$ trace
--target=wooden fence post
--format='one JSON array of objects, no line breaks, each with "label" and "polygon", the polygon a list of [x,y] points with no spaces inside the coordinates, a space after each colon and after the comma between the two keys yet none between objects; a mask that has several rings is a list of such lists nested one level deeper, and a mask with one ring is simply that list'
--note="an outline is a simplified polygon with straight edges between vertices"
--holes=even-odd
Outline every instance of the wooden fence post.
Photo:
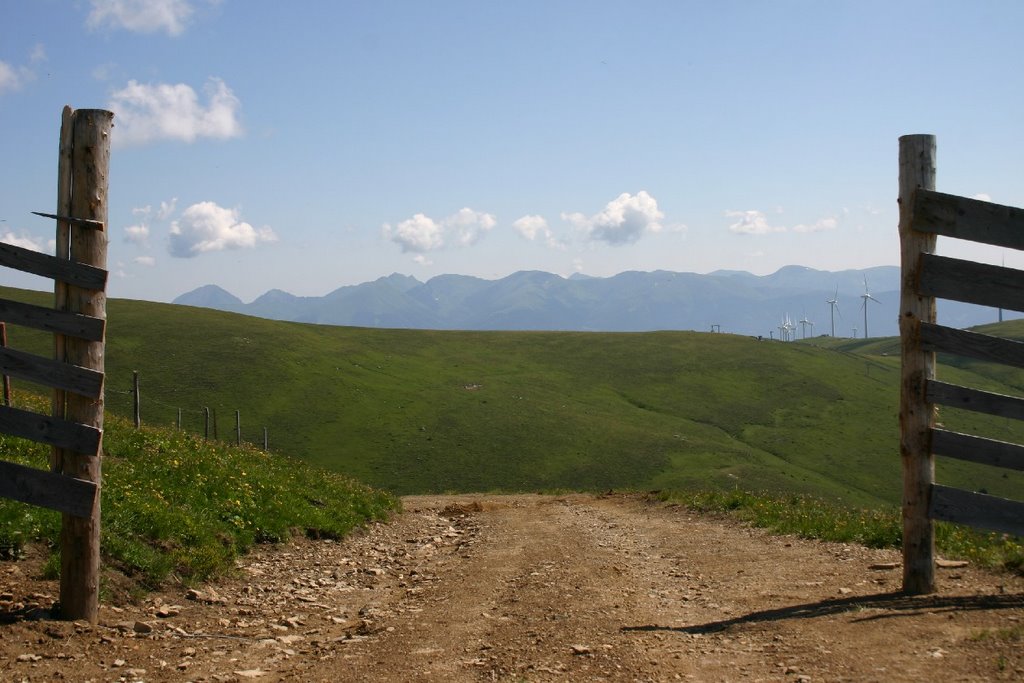
[{"label": "wooden fence post", "polygon": [[[73,128],[71,150],[71,216],[99,221],[103,228],[76,228],[71,233],[69,255],[71,260],[105,270],[107,262],[107,230],[109,162],[113,115],[110,111],[81,109],[74,112],[71,118]],[[60,596],[61,616],[66,619],[84,619],[96,624],[98,613],[100,554],[100,496],[97,492],[90,517],[79,517],[64,513],[62,519]],[[91,398],[66,391],[64,409],[67,419],[102,430],[104,414],[104,395],[101,387],[97,397]],[[61,453],[61,473],[101,485],[102,439],[95,455],[66,450]],[[90,341],[69,337],[64,340],[64,358],[69,364],[104,372],[104,341]],[[106,290],[67,286],[66,310],[106,320]]]},{"label": "wooden fence post", "polygon": [[[60,132],[58,161],[57,216],[71,216],[72,165],[71,154],[74,130],[73,125],[74,110],[69,106],[64,106],[62,113],[62,122]],[[55,254],[58,259],[70,259],[71,223],[58,217],[56,224]],[[62,311],[68,310],[68,284],[58,279],[55,282],[55,310]],[[55,387],[52,400],[52,415],[59,419],[65,419],[66,406],[65,391]],[[54,334],[54,358],[58,360],[66,360],[64,334]],[[54,447],[51,454],[51,470],[57,473],[61,472],[63,467],[62,459],[64,450]]]},{"label": "wooden fence post", "polygon": [[240,410],[235,410],[236,422],[235,429],[236,433],[236,446],[240,446],[241,440]]},{"label": "wooden fence post", "polygon": [[209,441],[210,433],[210,411],[209,407],[203,407],[204,417],[204,439]]},{"label": "wooden fence post", "polygon": [[139,375],[138,371],[133,371],[133,405],[134,425],[135,429],[139,429],[141,425],[140,395],[139,390]]},{"label": "wooden fence post", "polygon": [[182,409],[178,407],[177,412],[177,416],[176,427],[179,432],[182,428]]},{"label": "wooden fence post", "polygon": [[268,431],[267,427],[263,427],[263,449],[266,453],[268,450]]},{"label": "wooden fence post", "polygon": [[900,430],[900,451],[903,475],[903,591],[912,594],[932,593],[936,590],[934,560],[934,525],[929,516],[930,493],[934,478],[934,458],[931,452],[930,433],[935,421],[935,407],[926,400],[926,383],[935,376],[935,353],[921,349],[921,324],[936,322],[935,298],[918,294],[917,289],[920,273],[920,254],[934,252],[936,243],[935,234],[915,231],[911,228],[914,192],[919,188],[934,190],[936,174],[936,141],[934,135],[907,135],[899,138],[899,230],[901,242],[901,283],[900,326],[902,367],[899,422]]},{"label": "wooden fence post", "polygon": [[[11,405],[11,392],[10,379],[8,375],[4,374],[2,378],[3,388],[3,403],[6,407]],[[7,338],[6,325],[4,322],[0,322],[0,346],[5,347],[7,346]]]}]

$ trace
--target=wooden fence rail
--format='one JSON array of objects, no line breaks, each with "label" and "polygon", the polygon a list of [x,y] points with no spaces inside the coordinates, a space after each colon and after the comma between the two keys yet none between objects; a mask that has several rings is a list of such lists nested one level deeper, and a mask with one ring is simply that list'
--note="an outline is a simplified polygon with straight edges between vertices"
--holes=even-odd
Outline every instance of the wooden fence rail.
[{"label": "wooden fence rail", "polygon": [[940,298],[1024,312],[1024,271],[935,255],[936,239],[939,235],[1024,251],[1024,209],[935,192],[935,137],[926,134],[900,137],[901,332],[900,449],[904,476],[903,521],[904,592],[927,593],[935,591],[933,520],[947,521],[1017,535],[1024,535],[1024,502],[944,486],[934,482],[934,455],[1015,470],[1024,470],[1024,446],[941,429],[935,425],[935,406],[939,404],[1024,421],[1024,399],[946,383],[935,379],[935,353],[941,352],[1024,368],[1024,343],[938,325],[934,300]]},{"label": "wooden fence rail", "polygon": [[0,345],[0,369],[3,375],[38,383],[55,389],[51,416],[0,405],[0,431],[52,446],[51,472],[0,460],[0,496],[62,512],[60,598],[61,616],[68,619],[84,619],[95,623],[98,615],[101,463],[104,404],[108,170],[113,113],[101,110],[74,110],[65,106],[62,118],[58,163],[57,214],[37,213],[56,222],[56,256],[52,256],[0,243],[0,265],[55,280],[55,309],[0,299],[0,320],[54,334],[55,359],[47,359]]}]

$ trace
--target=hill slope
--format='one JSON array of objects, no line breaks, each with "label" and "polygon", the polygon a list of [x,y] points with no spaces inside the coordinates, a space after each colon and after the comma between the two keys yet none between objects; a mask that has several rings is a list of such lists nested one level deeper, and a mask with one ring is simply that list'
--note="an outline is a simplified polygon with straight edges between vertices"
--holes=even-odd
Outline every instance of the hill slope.
[{"label": "hill slope", "polygon": [[[218,416],[219,437],[233,439],[234,410],[241,410],[243,439],[259,443],[267,425],[273,449],[307,458],[396,493],[503,490],[712,487],[734,487],[811,492],[860,505],[896,500],[901,486],[897,451],[897,358],[718,334],[676,332],[638,333],[469,332],[343,328],[279,322],[189,307],[112,299],[109,305],[107,405],[116,412],[129,413],[132,370],[140,371],[144,422],[172,424],[181,408],[186,429],[202,432],[202,407],[209,406]],[[941,466],[942,481],[1009,495],[1024,482],[1018,473],[994,475],[958,463]],[[1024,386],[1023,375],[1014,369],[996,376],[967,366],[944,369],[946,379],[1009,391]],[[944,413],[947,427],[969,430],[987,424],[991,435],[1022,439],[1009,421]],[[48,339],[12,329],[12,343],[48,349]],[[46,295],[4,289],[0,296],[47,301]]]}]

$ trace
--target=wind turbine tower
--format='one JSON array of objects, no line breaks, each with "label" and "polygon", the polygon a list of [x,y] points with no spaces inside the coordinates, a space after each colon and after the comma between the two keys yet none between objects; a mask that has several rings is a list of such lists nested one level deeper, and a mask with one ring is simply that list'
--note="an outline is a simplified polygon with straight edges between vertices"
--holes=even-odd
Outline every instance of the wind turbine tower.
[{"label": "wind turbine tower", "polygon": [[814,323],[807,319],[806,313],[804,313],[804,317],[798,321],[801,326],[802,336],[803,340],[807,338],[807,327],[810,326],[812,335],[813,335],[813,329]]},{"label": "wind turbine tower", "polygon": [[864,280],[865,290],[864,294],[860,295],[862,299],[862,306],[864,314],[864,338],[868,339],[868,301],[873,301],[876,303],[880,303],[879,301],[870,295],[866,278],[865,275]]},{"label": "wind turbine tower", "polygon": [[838,293],[838,287],[837,285],[835,293],[832,299],[825,301],[830,305],[831,321],[831,335],[834,339],[835,335],[835,324],[834,326],[835,317],[838,307],[837,297]]}]

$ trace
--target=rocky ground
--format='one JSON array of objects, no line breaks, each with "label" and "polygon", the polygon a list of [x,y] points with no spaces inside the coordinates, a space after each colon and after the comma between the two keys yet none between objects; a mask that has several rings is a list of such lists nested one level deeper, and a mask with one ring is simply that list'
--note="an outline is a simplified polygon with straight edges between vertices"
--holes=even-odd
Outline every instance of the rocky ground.
[{"label": "rocky ground", "polygon": [[140,604],[102,605],[99,624],[58,622],[47,617],[57,586],[37,579],[36,562],[0,562],[0,680],[7,681],[519,681],[922,681],[1021,680],[1024,676],[1024,579],[963,567],[940,568],[941,592],[931,597],[901,597],[897,553],[771,536],[725,519],[696,516],[684,509],[624,496],[595,496],[415,497],[404,499],[405,513],[342,542],[299,540],[281,547],[259,549],[240,564],[237,576],[210,586],[149,595]]}]

